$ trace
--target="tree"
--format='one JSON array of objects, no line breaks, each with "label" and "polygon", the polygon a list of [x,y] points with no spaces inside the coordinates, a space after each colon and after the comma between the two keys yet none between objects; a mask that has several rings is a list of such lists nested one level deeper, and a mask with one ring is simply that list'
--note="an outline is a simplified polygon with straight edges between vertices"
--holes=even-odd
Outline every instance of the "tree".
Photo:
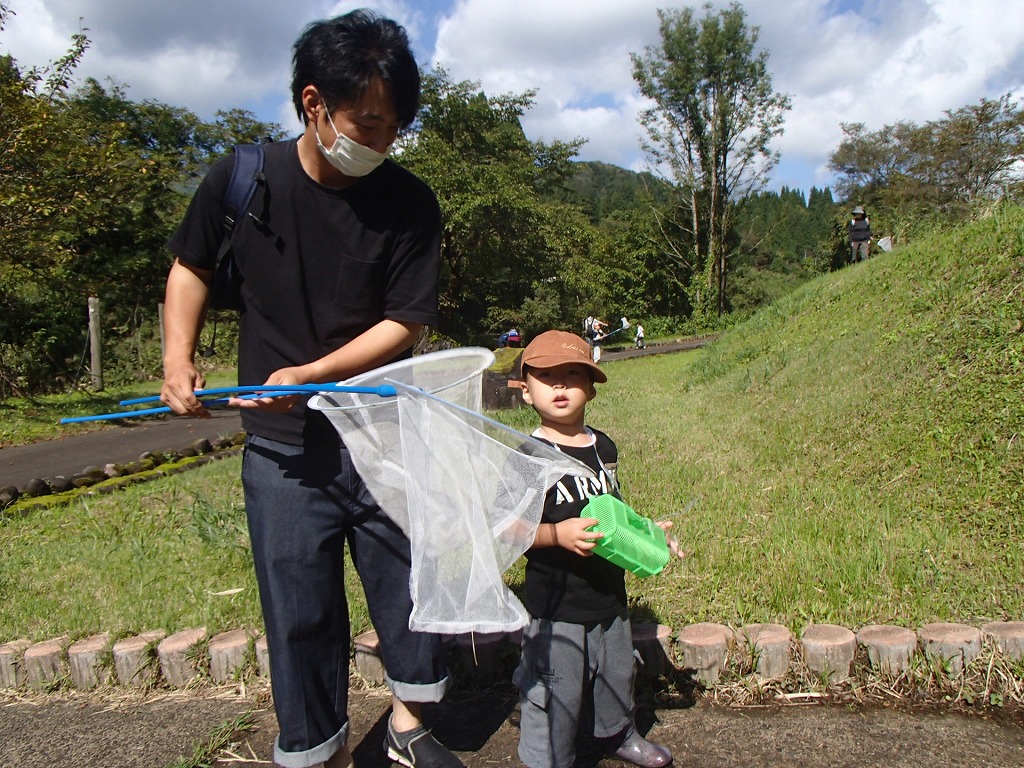
[{"label": "tree", "polygon": [[704,5],[705,17],[696,20],[692,9],[658,10],[661,45],[647,47],[644,55],[632,54],[633,76],[642,94],[654,103],[641,114],[648,137],[642,146],[657,168],[666,169],[679,190],[679,214],[673,225],[689,235],[689,242],[675,248],[676,257],[691,276],[691,299],[698,311],[707,311],[713,305],[719,316],[726,311],[727,281],[732,202],[761,187],[778,158],[769,143],[782,132],[783,115],[790,107],[789,96],[774,92],[767,67],[768,51],[755,52],[759,29],[747,26],[743,9],[735,3],[715,14],[710,4]]},{"label": "tree", "polygon": [[937,158],[935,177],[955,198],[968,203],[978,199],[992,199],[1019,194],[1024,176],[1021,171],[1021,161],[1024,157],[1024,109],[1007,93],[994,100],[984,98],[977,104],[946,112],[946,118],[938,124],[935,153]]},{"label": "tree", "polygon": [[820,190],[812,187],[806,200],[801,191],[784,187],[779,192],[765,191],[748,196],[737,204],[735,214],[738,248],[731,270],[729,302],[733,312],[746,313],[772,301],[827,268],[831,260],[831,226],[837,211],[828,189]]},{"label": "tree", "polygon": [[[62,278],[74,255],[65,242],[67,231],[63,225],[65,215],[86,203],[95,162],[86,164],[77,174],[71,168],[77,154],[66,142],[70,126],[62,119],[61,100],[69,85],[72,71],[89,45],[84,32],[74,36],[68,53],[47,67],[22,70],[11,56],[0,56],[0,201],[0,329],[0,396],[27,391],[52,378],[52,361],[63,357],[63,343],[72,325],[69,315],[68,288]],[[0,3],[0,32],[4,27],[10,11]]]},{"label": "tree", "polygon": [[[87,298],[93,294],[104,299],[104,344],[108,353],[146,330],[156,332],[156,312],[170,260],[164,244],[183,209],[194,178],[235,142],[274,134],[276,126],[257,122],[241,110],[219,113],[215,123],[205,123],[187,110],[153,102],[133,103],[117,83],[106,87],[91,78],[72,90],[72,74],[89,43],[84,31],[73,37],[68,53],[46,68],[21,69],[11,56],[0,57],[0,247],[0,396],[51,389],[73,380],[84,345]],[[139,370],[109,354],[104,357],[127,375],[138,375]],[[9,13],[0,3],[0,31]],[[149,356],[159,370],[159,353]]]},{"label": "tree", "polygon": [[845,200],[856,200],[866,203],[876,197],[882,189],[893,187],[901,177],[906,177],[913,163],[912,149],[919,140],[915,135],[920,130],[910,122],[900,122],[875,132],[869,132],[863,123],[842,123],[841,128],[844,134],[844,139],[830,157],[830,168],[840,177],[836,187],[838,194]]},{"label": "tree", "polygon": [[968,214],[975,203],[1004,197],[1018,198],[1022,190],[1021,162],[1024,157],[1024,108],[1007,93],[997,99],[982,98],[978,104],[944,112],[945,117],[919,126],[909,122],[899,122],[871,132],[861,123],[843,125],[844,139],[830,157],[830,168],[840,176],[837,190],[845,199],[892,210],[899,217],[927,218],[931,215],[960,218]]},{"label": "tree", "polygon": [[564,230],[550,205],[541,200],[541,194],[563,183],[573,170],[571,161],[582,142],[531,143],[526,137],[518,120],[532,104],[533,92],[488,96],[472,81],[453,82],[442,68],[423,77],[422,111],[412,132],[403,138],[395,157],[429,183],[438,196],[443,214],[441,295],[442,331],[462,341],[481,341],[499,326],[521,316],[522,303],[533,294],[535,281],[546,279],[561,271],[556,258],[569,238],[561,238],[555,233]]},{"label": "tree", "polygon": [[665,256],[667,238],[660,236],[655,213],[672,201],[673,185],[648,172],[638,173],[600,162],[574,162],[575,171],[566,183],[546,196],[549,201],[569,204],[587,217],[593,233],[588,239],[590,256],[583,264],[581,259],[573,262],[579,268],[563,283],[578,299],[574,305],[585,314],[599,314],[611,317],[633,316],[674,318],[670,324],[690,315],[685,281],[681,282],[673,261]]}]

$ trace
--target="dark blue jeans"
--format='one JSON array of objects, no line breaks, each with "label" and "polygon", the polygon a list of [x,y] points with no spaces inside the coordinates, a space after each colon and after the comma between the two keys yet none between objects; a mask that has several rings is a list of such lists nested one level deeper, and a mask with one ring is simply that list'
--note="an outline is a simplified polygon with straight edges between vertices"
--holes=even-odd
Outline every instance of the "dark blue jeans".
[{"label": "dark blue jeans", "polygon": [[270,658],[272,690],[280,732],[275,745],[275,762],[299,768],[326,760],[347,742],[350,627],[344,580],[344,550],[346,541],[365,593],[371,619],[378,635],[389,687],[398,699],[411,702],[439,702],[449,685],[440,637],[411,631],[407,625],[412,607],[409,589],[410,555],[408,539],[374,502],[342,446],[294,446],[250,435],[246,443],[242,473],[247,515]]}]

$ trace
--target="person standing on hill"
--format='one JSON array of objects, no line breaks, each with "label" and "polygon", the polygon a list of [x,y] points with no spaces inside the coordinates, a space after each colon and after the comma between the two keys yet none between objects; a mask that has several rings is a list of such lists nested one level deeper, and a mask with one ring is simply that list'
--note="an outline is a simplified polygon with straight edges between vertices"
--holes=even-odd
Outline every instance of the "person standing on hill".
[{"label": "person standing on hill", "polygon": [[859,205],[853,208],[852,213],[853,217],[848,225],[848,235],[851,252],[851,263],[868,260],[870,253],[870,246],[872,235],[869,219],[864,208]]},{"label": "person standing on hill", "polygon": [[[306,26],[293,48],[292,98],[305,129],[298,138],[265,146],[264,182],[233,233],[233,252],[242,278],[243,307],[239,323],[239,384],[287,385],[339,381],[408,355],[423,326],[437,322],[441,219],[437,198],[427,185],[387,157],[399,131],[412,124],[419,106],[420,76],[405,30],[392,20],[361,10]],[[272,691],[279,728],[273,760],[281,766],[350,767],[348,703],[350,624],[344,578],[346,541],[365,593],[369,614],[378,635],[392,704],[385,743],[387,757],[408,767],[459,768],[464,764],[422,726],[421,704],[441,700],[450,684],[440,636],[410,631],[410,542],[372,498],[335,429],[321,412],[308,409],[301,398],[230,400],[241,409],[246,436],[241,479],[270,658]],[[178,414],[210,417],[194,394],[205,382],[193,363],[223,229],[223,200],[235,162],[232,156],[212,165],[168,245],[176,257],[166,286],[163,402]]]}]

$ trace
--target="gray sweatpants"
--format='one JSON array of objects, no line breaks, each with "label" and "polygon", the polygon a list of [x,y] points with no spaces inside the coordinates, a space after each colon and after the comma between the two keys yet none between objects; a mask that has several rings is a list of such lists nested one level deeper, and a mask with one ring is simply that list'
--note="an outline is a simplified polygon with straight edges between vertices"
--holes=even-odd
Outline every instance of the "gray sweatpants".
[{"label": "gray sweatpants", "polygon": [[870,241],[851,241],[850,245],[851,249],[851,263],[855,263],[859,261],[866,261],[870,255]]},{"label": "gray sweatpants", "polygon": [[616,619],[601,624],[585,625],[534,619],[524,631],[521,661],[512,678],[520,690],[521,718],[521,735],[518,752],[521,759],[529,768],[570,768],[575,760],[577,732],[604,738],[618,735],[633,722],[633,684],[636,660],[629,619]]}]

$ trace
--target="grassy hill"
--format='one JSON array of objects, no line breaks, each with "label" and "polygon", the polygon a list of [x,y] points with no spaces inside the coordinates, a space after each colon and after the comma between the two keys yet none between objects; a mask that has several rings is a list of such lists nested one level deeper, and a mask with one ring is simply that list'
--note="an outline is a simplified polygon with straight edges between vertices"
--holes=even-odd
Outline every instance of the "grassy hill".
[{"label": "grassy hill", "polygon": [[831,620],[853,626],[871,622],[916,623],[948,619],[968,622],[1024,616],[1024,509],[1024,452],[1020,435],[1024,416],[1024,211],[1010,208],[953,233],[940,234],[809,283],[733,329],[698,356],[664,356],[648,367],[628,362],[607,365],[611,382],[596,402],[590,417],[619,438],[626,497],[650,516],[671,516],[692,555],[682,569],[637,587],[658,615],[685,621],[778,621],[794,626]]},{"label": "grassy hill", "polygon": [[[940,234],[810,282],[697,352],[605,363],[609,378],[589,410],[589,421],[617,439],[624,496],[641,514],[670,519],[690,556],[655,578],[630,581],[638,615],[677,627],[704,619],[731,624],[777,621],[798,630],[810,623],[894,623],[910,627],[936,620],[1024,619],[1023,460],[1020,431],[1024,420],[1024,209],[1006,209],[953,233]],[[239,459],[227,459],[181,475],[0,521],[0,640],[164,628],[169,632],[205,624],[211,632],[260,623],[238,483]],[[358,585],[350,579],[354,633],[368,627]],[[526,410],[502,415],[525,431],[533,427]]]}]

